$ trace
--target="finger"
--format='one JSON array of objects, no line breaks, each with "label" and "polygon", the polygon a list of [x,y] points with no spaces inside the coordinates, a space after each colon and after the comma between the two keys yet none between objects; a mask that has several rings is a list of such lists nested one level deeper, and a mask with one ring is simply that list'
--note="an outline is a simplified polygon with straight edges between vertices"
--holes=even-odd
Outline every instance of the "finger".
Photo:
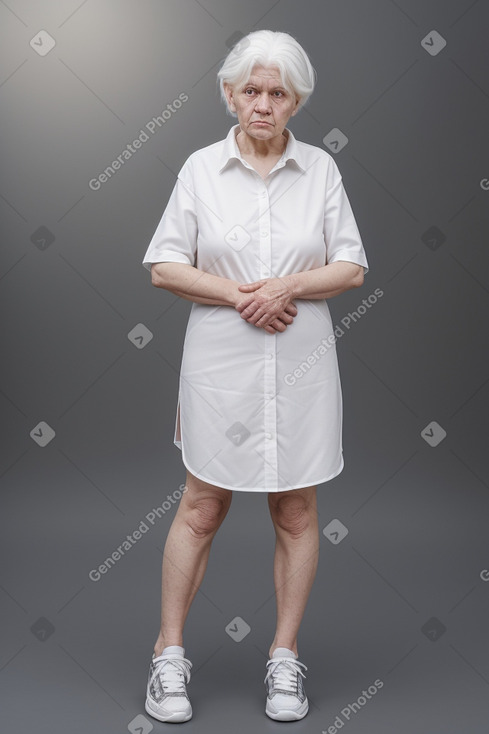
[{"label": "finger", "polygon": [[[258,307],[251,311],[248,317],[245,310],[242,314],[249,322],[262,327],[264,326],[268,319],[267,314],[263,312],[262,308]],[[252,303],[248,309],[253,309],[253,305]]]},{"label": "finger", "polygon": [[258,325],[262,326],[266,323],[272,323],[275,319],[280,317],[280,314],[284,312],[280,310],[279,304],[271,302],[266,302],[261,305],[256,304],[258,305],[252,317],[255,319],[254,323],[258,323]]},{"label": "finger", "polygon": [[239,290],[246,292],[251,292],[256,290],[262,286],[263,284],[262,282],[256,281],[256,282],[241,284],[238,287]]},{"label": "finger", "polygon": [[278,331],[280,332],[284,332],[286,330],[287,326],[282,320],[278,319],[273,322],[273,324],[274,328]]},{"label": "finger", "polygon": [[269,324],[273,322],[273,318],[272,316],[272,321],[270,321],[270,314],[265,313],[260,316],[259,314],[257,317],[257,313],[256,311],[252,318],[255,325],[263,327],[264,325],[268,323]]},{"label": "finger", "polygon": [[278,331],[284,331],[286,327],[285,326],[285,325],[280,326],[280,323],[277,319],[277,322],[273,322],[273,325],[269,324],[261,328],[263,328],[268,332],[274,334]]},{"label": "finger", "polygon": [[241,310],[241,315],[243,319],[249,320],[256,312],[258,308],[258,304],[254,301],[254,296],[251,301],[247,303],[245,308]]},{"label": "finger", "polygon": [[240,313],[245,309],[251,304],[252,304],[254,300],[254,296],[252,294],[249,298],[245,298],[235,307]]}]

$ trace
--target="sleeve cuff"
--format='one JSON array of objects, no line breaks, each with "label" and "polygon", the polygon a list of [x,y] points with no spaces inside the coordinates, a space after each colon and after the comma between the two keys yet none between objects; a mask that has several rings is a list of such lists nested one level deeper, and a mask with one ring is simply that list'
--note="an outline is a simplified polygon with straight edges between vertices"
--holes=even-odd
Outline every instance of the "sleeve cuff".
[{"label": "sleeve cuff", "polygon": [[150,271],[153,263],[164,262],[175,262],[192,265],[190,259],[183,253],[179,253],[172,251],[164,250],[159,253],[154,255],[154,259],[148,260],[143,260],[142,265]]}]

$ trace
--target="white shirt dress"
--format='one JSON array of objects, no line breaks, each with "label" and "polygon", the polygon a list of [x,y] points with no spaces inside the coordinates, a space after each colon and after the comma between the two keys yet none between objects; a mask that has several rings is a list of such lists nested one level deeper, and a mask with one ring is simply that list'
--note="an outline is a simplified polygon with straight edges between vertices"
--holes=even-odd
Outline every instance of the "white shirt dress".
[{"label": "white shirt dress", "polygon": [[[247,322],[233,306],[192,303],[186,330],[180,374],[174,436],[174,443],[182,452],[182,460],[187,469],[202,480],[226,489],[253,492],[278,492],[320,484],[338,475],[344,467],[342,440],[342,397],[333,326],[326,299],[294,299],[298,312],[284,332],[272,334]],[[368,265],[360,234],[337,166],[331,155],[321,148],[301,142],[286,127],[287,147],[265,180],[242,158],[235,138],[240,129],[236,123],[225,139],[196,151],[187,158],[142,263],[149,271],[156,262],[176,262],[243,283],[283,276],[341,261],[359,264],[368,272]]]}]

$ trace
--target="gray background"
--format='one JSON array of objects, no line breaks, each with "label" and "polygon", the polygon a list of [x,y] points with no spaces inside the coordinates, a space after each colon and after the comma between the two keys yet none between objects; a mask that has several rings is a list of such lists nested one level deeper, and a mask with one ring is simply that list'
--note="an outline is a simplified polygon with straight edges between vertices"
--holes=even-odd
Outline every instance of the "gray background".
[{"label": "gray background", "polygon": [[[318,85],[307,107],[289,122],[297,139],[319,146],[334,127],[350,139],[336,157],[363,239],[370,267],[363,286],[329,301],[336,325],[378,287],[385,293],[337,342],[344,400],[344,471],[318,488],[320,529],[337,520],[349,530],[339,544],[322,532],[319,568],[299,639],[299,657],[308,667],[306,688],[312,709],[294,730],[320,733],[335,724],[349,734],[487,732],[489,713],[489,584],[487,424],[488,354],[485,345],[488,300],[489,160],[488,3],[481,0],[303,0],[64,1],[11,0],[0,3],[2,33],[0,89],[2,254],[0,288],[2,322],[1,410],[4,426],[1,461],[3,561],[1,571],[2,638],[0,664],[2,731],[79,732],[161,731],[170,726],[142,717],[149,662],[159,626],[161,554],[175,508],[165,513],[97,583],[88,577],[186,478],[180,453],[172,443],[183,335],[191,303],[152,286],[141,261],[184,160],[192,151],[223,138],[234,122],[219,100],[215,75],[234,38],[259,28],[289,31],[304,45],[318,73]],[[271,571],[274,537],[264,494],[235,493],[230,512],[214,543],[207,574],[190,613],[185,634],[186,653],[194,665],[189,691],[194,709],[187,731],[275,731],[284,726],[265,717],[265,664],[276,617]],[[88,185],[137,137],[144,126],[184,91],[190,99],[96,192]],[[379,678],[384,685],[347,720],[341,712]],[[240,616],[252,630],[238,643],[225,631],[232,619]],[[140,349],[127,336],[140,323],[154,336]],[[43,447],[32,436],[41,421],[51,426],[56,436]],[[426,441],[433,420],[447,433],[436,447]],[[447,43],[435,56],[427,50],[434,29]],[[42,29],[55,39],[55,47],[42,57],[30,42],[47,49]]]}]

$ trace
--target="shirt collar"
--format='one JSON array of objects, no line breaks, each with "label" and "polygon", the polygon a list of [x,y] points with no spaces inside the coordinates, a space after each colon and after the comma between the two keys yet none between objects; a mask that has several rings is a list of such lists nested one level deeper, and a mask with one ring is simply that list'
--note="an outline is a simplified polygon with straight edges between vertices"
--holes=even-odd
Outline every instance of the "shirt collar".
[{"label": "shirt collar", "polygon": [[[236,141],[236,136],[240,130],[239,124],[235,124],[229,131],[227,136],[224,141],[224,147],[220,162],[219,173],[224,169],[231,159],[237,159],[245,163],[242,157]],[[297,140],[290,129],[286,128],[284,131],[287,135],[287,143],[286,148],[280,160],[284,160],[284,164],[289,160],[293,160],[299,167],[302,171],[306,171],[305,162],[297,144]]]}]

